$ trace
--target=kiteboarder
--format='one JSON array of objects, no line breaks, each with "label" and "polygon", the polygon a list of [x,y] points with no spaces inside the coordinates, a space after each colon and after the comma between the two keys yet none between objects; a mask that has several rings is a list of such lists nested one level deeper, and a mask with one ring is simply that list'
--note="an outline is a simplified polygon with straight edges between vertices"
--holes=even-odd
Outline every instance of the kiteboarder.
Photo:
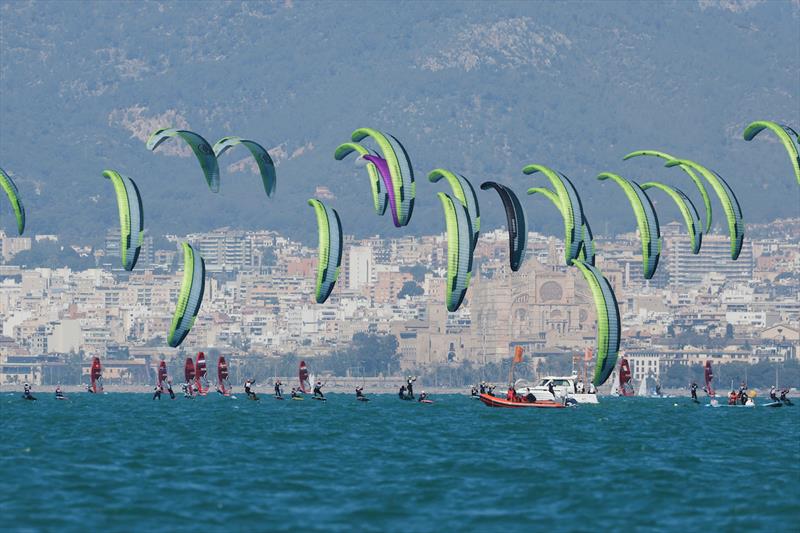
[{"label": "kiteboarder", "polygon": [[694,402],[699,403],[699,401],[697,395],[697,390],[698,386],[697,386],[696,382],[692,382],[691,387],[690,385],[691,393],[691,397]]},{"label": "kiteboarder", "polygon": [[258,397],[252,389],[256,381],[249,379],[245,381],[244,390],[249,399],[254,400],[258,400]]},{"label": "kiteboarder", "polygon": [[773,385],[770,390],[769,396],[771,401],[775,402],[779,401],[779,399],[777,395],[776,387]]},{"label": "kiteboarder", "polygon": [[276,380],[274,387],[274,394],[276,398],[281,398],[282,400],[282,384],[280,380]]},{"label": "kiteboarder", "polygon": [[794,405],[792,401],[788,399],[787,395],[789,391],[788,387],[783,389],[781,390],[780,399],[785,405],[789,406]]},{"label": "kiteboarder", "polygon": [[23,399],[30,400],[36,400],[36,399],[32,394],[32,388],[30,384],[26,382],[24,384]]},{"label": "kiteboarder", "polygon": [[161,400],[162,386],[159,384],[154,387],[154,394],[152,399],[154,400],[156,399]]},{"label": "kiteboarder", "polygon": [[418,402],[423,402],[427,400],[428,398],[428,397],[427,393],[424,391],[423,390],[418,399]]},{"label": "kiteboarder", "polygon": [[182,389],[184,396],[184,398],[191,399],[193,398],[193,390],[192,385],[188,383],[184,383],[183,385],[182,383]]},{"label": "kiteboarder", "polygon": [[60,400],[65,398],[61,388],[58,384],[55,390],[55,398]]},{"label": "kiteboarder", "polygon": [[412,399],[414,398],[413,389],[413,382],[415,382],[417,378],[416,377],[408,376],[407,380],[407,384],[406,388],[407,392],[407,396]]},{"label": "kiteboarder", "polygon": [[405,400],[409,398],[406,397],[406,386],[402,384],[399,390],[399,397],[401,400]]},{"label": "kiteboarder", "polygon": [[170,379],[168,380],[167,381],[167,389],[171,399],[175,400],[175,394],[172,388],[172,380]]},{"label": "kiteboarder", "polygon": [[322,389],[323,385],[321,381],[317,381],[315,385],[314,384],[313,394],[314,398],[320,397],[318,398],[324,399],[324,395],[321,390]]},{"label": "kiteboarder", "polygon": [[471,396],[473,397],[477,397],[479,396],[478,391],[478,389],[474,384],[471,388]]},{"label": "kiteboarder", "polygon": [[296,389],[297,388],[292,387],[291,392],[291,399],[300,398],[300,395]]},{"label": "kiteboarder", "polygon": [[95,391],[93,389],[91,384],[90,383],[86,385],[87,391],[87,392],[91,393],[95,393]]},{"label": "kiteboarder", "polygon": [[360,386],[355,388],[356,399],[359,401],[367,401],[368,399],[364,396],[363,391],[363,386]]}]

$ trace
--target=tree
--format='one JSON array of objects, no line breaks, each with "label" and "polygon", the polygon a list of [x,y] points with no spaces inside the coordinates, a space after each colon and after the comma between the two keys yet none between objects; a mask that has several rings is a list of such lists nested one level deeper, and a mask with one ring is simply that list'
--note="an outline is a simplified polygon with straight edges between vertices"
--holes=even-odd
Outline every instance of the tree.
[{"label": "tree", "polygon": [[406,296],[420,296],[424,294],[424,289],[414,281],[406,281],[403,285],[401,289],[398,293],[397,298],[400,299]]}]

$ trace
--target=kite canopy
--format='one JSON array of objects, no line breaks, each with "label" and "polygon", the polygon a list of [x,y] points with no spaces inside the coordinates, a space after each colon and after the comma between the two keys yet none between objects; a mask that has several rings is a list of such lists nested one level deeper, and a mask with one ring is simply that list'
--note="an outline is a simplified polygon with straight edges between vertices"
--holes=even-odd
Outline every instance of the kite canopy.
[{"label": "kite canopy", "polygon": [[168,343],[170,347],[176,347],[181,344],[193,326],[204,296],[205,268],[204,261],[200,254],[196,252],[192,246],[187,243],[181,243],[184,255],[183,277],[176,307],[168,336]]},{"label": "kite canopy", "polygon": [[641,188],[646,191],[651,188],[655,188],[664,191],[676,203],[684,219],[691,240],[692,254],[699,254],[702,241],[702,223],[698,212],[694,205],[691,201],[680,189],[674,188],[662,183],[653,181],[641,184]]},{"label": "kite canopy", "polygon": [[595,305],[597,316],[597,330],[595,354],[597,359],[592,382],[596,387],[601,386],[613,372],[618,355],[621,335],[621,329],[618,305],[614,292],[608,281],[597,268],[579,260],[575,260],[571,263],[581,271],[591,291]]},{"label": "kite canopy", "polygon": [[467,210],[470,220],[472,231],[471,246],[473,250],[476,246],[480,230],[480,212],[478,200],[473,187],[469,181],[464,176],[455,174],[445,169],[435,169],[429,173],[428,178],[431,183],[435,183],[439,181],[443,178],[447,180],[452,189],[454,195]]},{"label": "kite canopy", "polygon": [[342,249],[343,241],[341,223],[338,214],[335,209],[329,208],[317,199],[309,199],[307,204],[314,208],[318,224],[319,240],[315,298],[317,303],[324,303],[332,291],[339,274],[342,255]]},{"label": "kite canopy", "polygon": [[[697,174],[690,167],[684,166],[680,167],[689,177],[694,183],[700,194],[704,205],[705,213],[705,226],[704,233],[709,233],[711,228],[712,216],[712,209],[709,195],[703,182]],[[638,150],[625,155],[622,160],[627,160],[635,157],[644,156],[651,156],[660,158],[666,161],[677,159],[677,158],[667,153],[655,150]]]},{"label": "kite canopy", "polygon": [[630,203],[636,217],[642,245],[642,256],[644,279],[651,279],[656,271],[662,246],[658,219],[653,206],[649,198],[639,185],[634,181],[626,179],[616,174],[604,172],[598,175],[597,179],[601,181],[610,179],[619,185],[625,193]]},{"label": "kite canopy", "polygon": [[669,160],[665,166],[670,167],[678,166],[690,168],[698,172],[710,183],[721,203],[728,223],[729,233],[731,241],[731,259],[736,260],[741,252],[744,236],[744,225],[742,212],[738,200],[732,190],[724,179],[715,172],[693,161],[686,159]]},{"label": "kite canopy", "polygon": [[359,128],[352,133],[351,140],[357,143],[369,137],[376,143],[380,151],[380,157],[386,162],[386,166],[392,186],[395,202],[394,210],[395,212],[394,223],[398,227],[407,225],[410,221],[413,211],[416,189],[413,171],[409,157],[403,145],[393,136],[371,128]]},{"label": "kite canopy", "polygon": [[[337,161],[342,160],[348,155],[354,152],[358,154],[356,160],[356,164],[363,164],[366,166],[373,198],[374,210],[380,216],[384,214],[387,206],[388,198],[387,191],[392,189],[391,179],[387,166],[385,176],[379,170],[375,163],[369,161],[365,156],[376,157],[380,157],[375,154],[360,144],[352,142],[340,144],[335,150],[334,157]],[[385,166],[385,160],[380,158],[383,162]]]},{"label": "kite canopy", "polygon": [[16,218],[18,231],[19,236],[23,234],[25,228],[26,218],[25,210],[20,198],[18,189],[16,185],[9,175],[0,167],[0,185],[3,189],[10,202]]},{"label": "kite canopy", "polygon": [[544,188],[536,187],[528,189],[528,194],[541,194],[548,198],[559,210],[564,220],[565,236],[565,262],[567,266],[571,265],[572,260],[578,258],[582,244],[584,216],[580,198],[572,182],[564,175],[543,165],[533,164],[523,167],[523,174],[530,175],[540,172],[546,176],[552,184],[554,191]]},{"label": "kite canopy", "polygon": [[122,265],[125,270],[130,271],[135,267],[144,238],[143,213],[142,201],[138,188],[132,179],[113,170],[104,170],[102,174],[105,178],[111,180],[115,190],[117,201],[120,225],[120,248]]},{"label": "kite canopy", "polygon": [[454,312],[459,308],[463,301],[471,279],[472,263],[472,238],[473,232],[471,227],[470,218],[466,208],[459,202],[452,199],[448,194],[441,192],[437,193],[444,211],[447,236],[447,269],[446,306],[449,312]]},{"label": "kite canopy", "polygon": [[[791,160],[797,182],[800,186],[800,156],[795,141],[800,144],[800,137],[796,131],[789,126],[770,121],[755,121],[748,125],[742,135],[747,142],[756,137],[760,132],[766,129],[770,130],[776,135],[783,145]],[[791,138],[792,134],[795,138],[794,142]]]},{"label": "kite canopy", "polygon": [[507,186],[492,181],[488,181],[481,184],[481,190],[487,190],[492,189],[496,190],[503,204],[507,220],[507,224],[509,237],[509,248],[510,266],[513,271],[518,271],[525,257],[527,242],[527,224],[526,215],[516,194]]},{"label": "kite canopy", "polygon": [[173,137],[178,137],[184,140],[191,148],[201,166],[204,173],[205,179],[211,191],[215,193],[219,192],[220,182],[220,173],[216,156],[212,147],[202,136],[190,131],[171,128],[163,128],[155,131],[147,140],[146,145],[149,150],[153,151],[162,143],[166,140]]},{"label": "kite canopy", "polygon": [[235,146],[240,144],[244,146],[248,149],[255,160],[259,169],[265,193],[269,198],[274,195],[276,187],[276,172],[274,162],[266,149],[257,142],[233,136],[228,136],[221,139],[212,147],[216,158],[218,158],[227,151]]}]

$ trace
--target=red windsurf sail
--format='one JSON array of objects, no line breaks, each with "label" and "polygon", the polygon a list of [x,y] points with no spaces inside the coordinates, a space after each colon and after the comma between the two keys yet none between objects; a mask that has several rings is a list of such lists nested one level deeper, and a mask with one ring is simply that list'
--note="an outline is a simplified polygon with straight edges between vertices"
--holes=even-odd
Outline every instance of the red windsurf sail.
[{"label": "red windsurf sail", "polygon": [[713,372],[710,360],[706,360],[704,369],[705,383],[705,389],[708,395],[712,397],[715,397],[715,392],[712,386],[713,376]]},{"label": "red windsurf sail", "polygon": [[185,375],[185,380],[187,384],[192,384],[195,378],[195,368],[194,363],[191,357],[187,357],[185,361],[184,371]]},{"label": "red windsurf sail", "polygon": [[626,358],[622,357],[620,360],[619,375],[619,393],[623,396],[634,396],[634,391],[630,382],[631,380],[631,372],[629,364]]},{"label": "red windsurf sail", "polygon": [[168,379],[168,374],[167,369],[166,362],[162,360],[159,365],[158,372],[158,386],[163,387],[166,383]]},{"label": "red windsurf sail", "polygon": [[199,352],[197,356],[195,367],[196,373],[196,383],[199,394],[203,395],[207,394],[208,390],[207,368],[204,352]]},{"label": "red windsurf sail", "polygon": [[218,386],[219,390],[223,395],[228,396],[231,394],[231,388],[228,381],[229,376],[229,372],[228,365],[224,357],[220,355],[218,362],[217,368],[218,378]]},{"label": "red windsurf sail", "polygon": [[102,379],[102,368],[100,360],[97,356],[93,360],[90,373],[91,385],[92,390],[94,393],[103,392]]},{"label": "red windsurf sail", "polygon": [[309,380],[309,373],[306,365],[304,361],[301,361],[299,367],[299,374],[300,390],[305,393],[311,392],[311,384]]}]

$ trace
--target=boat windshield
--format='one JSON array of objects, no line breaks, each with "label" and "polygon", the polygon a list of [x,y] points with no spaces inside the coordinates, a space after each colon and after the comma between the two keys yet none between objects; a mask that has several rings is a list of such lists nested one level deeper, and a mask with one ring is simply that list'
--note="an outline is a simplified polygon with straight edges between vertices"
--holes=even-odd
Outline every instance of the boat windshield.
[{"label": "boat windshield", "polygon": [[571,387],[570,381],[566,379],[550,378],[544,378],[540,380],[539,387],[546,387],[551,381],[554,387]]}]

